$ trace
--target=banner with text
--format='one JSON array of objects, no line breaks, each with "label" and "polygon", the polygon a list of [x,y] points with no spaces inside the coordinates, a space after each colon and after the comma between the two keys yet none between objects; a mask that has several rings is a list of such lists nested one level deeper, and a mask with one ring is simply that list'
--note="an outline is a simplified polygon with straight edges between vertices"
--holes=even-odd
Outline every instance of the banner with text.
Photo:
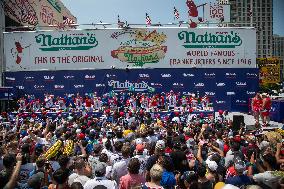
[{"label": "banner with text", "polygon": [[130,29],[126,30],[120,29],[87,30],[58,32],[59,31],[41,32],[29,32],[5,33],[5,45],[6,71],[26,71],[49,70],[71,70],[94,69],[109,69],[113,67],[120,69],[131,68],[256,68],[256,33],[254,29],[214,28],[200,28],[196,29],[180,28],[142,28],[140,29]]},{"label": "banner with text", "polygon": [[259,83],[258,69],[251,69],[243,68],[241,69],[134,69],[129,71],[121,70],[94,70],[62,71],[14,72],[6,72],[4,77],[5,81],[5,86],[12,86],[17,89],[12,96],[16,98],[29,94],[33,94],[42,98],[44,93],[50,93],[60,97],[66,93],[71,94],[79,93],[82,95],[86,93],[92,93],[95,91],[100,95],[110,92],[112,90],[118,93],[124,91],[130,91],[143,93],[152,92],[157,93],[173,91],[185,95],[192,93],[197,93],[209,96],[216,110],[223,109],[248,112],[249,99],[254,97],[259,88],[258,81]]}]

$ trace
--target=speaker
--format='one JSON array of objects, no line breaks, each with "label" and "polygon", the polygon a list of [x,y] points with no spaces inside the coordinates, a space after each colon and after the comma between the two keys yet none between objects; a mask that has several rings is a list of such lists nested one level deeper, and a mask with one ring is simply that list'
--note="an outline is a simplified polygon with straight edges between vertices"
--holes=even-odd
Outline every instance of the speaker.
[{"label": "speaker", "polygon": [[244,121],[244,116],[242,115],[233,115],[233,130],[238,130],[242,127],[240,126],[245,126]]}]

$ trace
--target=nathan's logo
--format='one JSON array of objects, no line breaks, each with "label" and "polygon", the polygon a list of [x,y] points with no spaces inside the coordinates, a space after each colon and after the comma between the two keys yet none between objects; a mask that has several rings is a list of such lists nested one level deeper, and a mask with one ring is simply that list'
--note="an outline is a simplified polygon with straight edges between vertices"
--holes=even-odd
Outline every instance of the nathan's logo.
[{"label": "nathan's logo", "polygon": [[238,34],[233,31],[229,32],[217,33],[219,32],[214,33],[210,33],[206,32],[205,34],[197,34],[194,32],[186,31],[182,31],[178,33],[178,37],[179,39],[184,41],[184,45],[182,45],[186,48],[234,48],[238,46],[242,45],[242,40],[239,36]]},{"label": "nathan's logo", "polygon": [[132,90],[140,92],[138,91],[147,91],[149,87],[148,83],[144,81],[138,82],[140,83],[136,82],[138,83],[133,82],[133,83],[127,80],[124,82],[117,81],[113,80],[109,81],[108,82],[108,86],[112,87],[114,91],[119,91],[130,90],[128,89],[132,88]]},{"label": "nathan's logo", "polygon": [[97,46],[98,42],[95,36],[95,34],[89,33],[83,33],[79,35],[67,34],[63,34],[59,37],[55,37],[51,35],[40,34],[36,36],[35,35],[36,43],[40,44],[41,48],[38,48],[44,51],[54,51],[75,50],[88,50]]},{"label": "nathan's logo", "polygon": [[[134,67],[141,67],[145,64],[153,63],[157,63],[164,58],[167,51],[167,46],[161,45],[166,42],[167,36],[163,33],[159,33],[155,30],[150,32],[145,29],[140,29],[138,30],[131,30],[126,33],[121,34],[124,35],[129,35],[130,39],[127,41],[120,42],[120,46],[118,49],[111,51],[111,56],[118,59],[123,62],[132,63]],[[112,39],[118,40],[117,36],[111,35]]]},{"label": "nathan's logo", "polygon": [[227,84],[223,83],[216,83],[216,86],[219,87],[223,87]]}]

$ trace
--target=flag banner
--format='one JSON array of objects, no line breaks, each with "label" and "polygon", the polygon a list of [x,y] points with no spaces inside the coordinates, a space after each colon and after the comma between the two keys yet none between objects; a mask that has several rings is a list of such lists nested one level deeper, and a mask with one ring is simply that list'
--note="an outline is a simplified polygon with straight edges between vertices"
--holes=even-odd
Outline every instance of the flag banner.
[{"label": "flag banner", "polygon": [[147,25],[151,25],[151,20],[150,16],[146,13],[146,23]]},{"label": "flag banner", "polygon": [[177,11],[176,7],[174,7],[174,13],[175,19],[179,19],[180,17],[178,10]]}]

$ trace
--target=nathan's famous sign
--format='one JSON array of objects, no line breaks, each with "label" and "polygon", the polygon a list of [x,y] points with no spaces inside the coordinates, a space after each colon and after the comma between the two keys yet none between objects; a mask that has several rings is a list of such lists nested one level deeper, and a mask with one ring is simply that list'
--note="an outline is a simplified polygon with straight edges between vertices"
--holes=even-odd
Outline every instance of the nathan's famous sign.
[{"label": "nathan's famous sign", "polygon": [[242,40],[238,33],[232,31],[228,33],[221,33],[223,32],[217,33],[211,33],[206,31],[204,34],[200,34],[196,33],[193,31],[182,31],[178,33],[178,38],[184,42],[184,47],[187,48],[234,48],[242,45]]},{"label": "nathan's famous sign", "polygon": [[36,36],[35,35],[36,43],[40,44],[41,48],[39,48],[40,50],[45,51],[53,51],[72,50],[88,50],[97,46],[98,45],[98,41],[96,39],[95,34],[90,33],[86,33],[78,36],[72,36],[67,34],[63,34],[59,37],[55,37],[51,35],[40,34]]},{"label": "nathan's famous sign", "polygon": [[51,70],[109,69],[114,68],[120,69],[131,68],[237,68],[256,68],[256,34],[254,29],[212,28],[199,28],[195,29],[181,28],[139,28],[137,29],[114,29],[94,30],[56,31],[47,31],[12,33],[4,33],[5,52],[6,64],[6,71],[26,71]]}]

